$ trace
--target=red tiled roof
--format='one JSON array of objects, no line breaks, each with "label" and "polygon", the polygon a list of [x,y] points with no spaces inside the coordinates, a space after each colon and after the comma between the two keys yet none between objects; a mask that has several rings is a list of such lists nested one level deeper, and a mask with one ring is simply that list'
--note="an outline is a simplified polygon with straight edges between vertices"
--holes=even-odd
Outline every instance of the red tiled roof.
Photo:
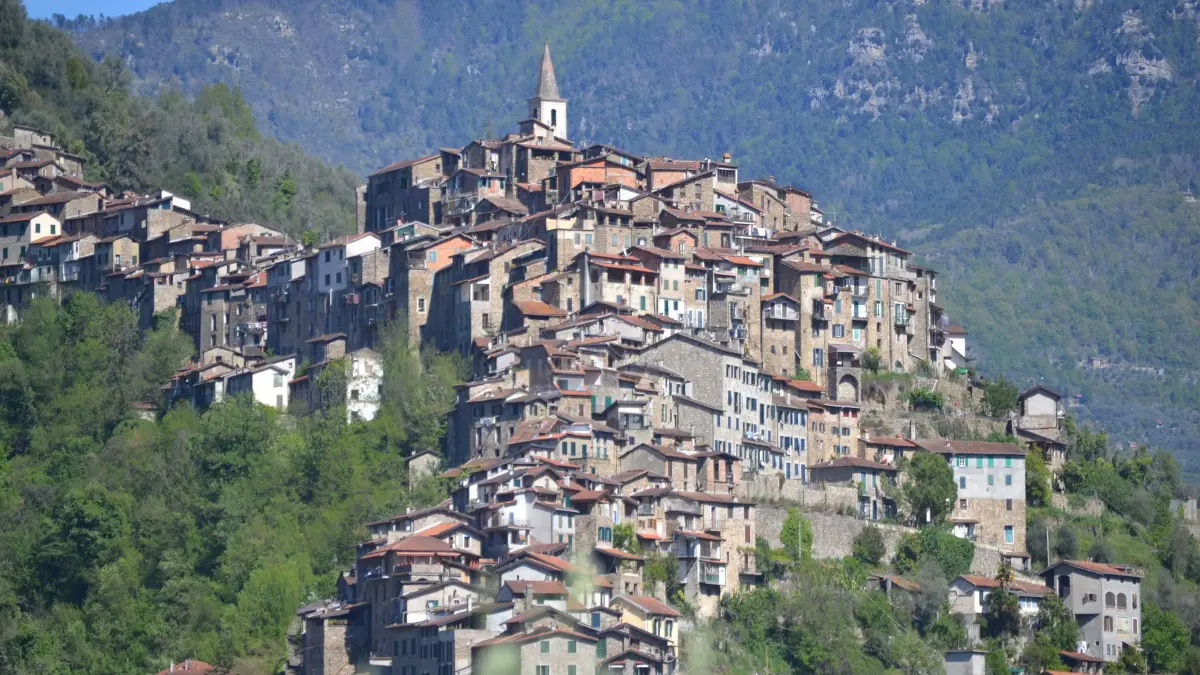
[{"label": "red tiled roof", "polygon": [[907,439],[895,437],[873,437],[868,439],[864,438],[863,442],[874,445],[881,445],[893,447],[904,447],[913,448],[918,447],[917,444]]},{"label": "red tiled roof", "polygon": [[568,313],[561,309],[540,301],[530,300],[532,301],[519,301],[513,303],[516,308],[522,315],[538,317],[566,317]]},{"label": "red tiled roof", "polygon": [[374,176],[417,165],[440,157],[439,153],[433,155],[425,156],[393,163],[369,175]]},{"label": "red tiled roof", "polygon": [[504,585],[514,594],[522,594],[527,590],[536,595],[567,595],[568,591],[564,584],[559,581],[541,581],[519,580],[504,581]]},{"label": "red tiled roof", "polygon": [[680,612],[660,601],[652,597],[641,595],[625,595],[613,600],[616,601],[622,600],[631,604],[643,611],[650,614],[656,614],[674,617],[678,617],[682,616]]},{"label": "red tiled roof", "polygon": [[928,451],[946,455],[988,455],[1025,456],[1026,452],[1018,446],[1010,443],[985,442],[981,441],[955,441],[937,438],[939,439],[917,440],[916,444]]},{"label": "red tiled roof", "polygon": [[[1014,579],[1010,584],[1011,590],[1031,595],[1045,596],[1053,591],[1045,585]],[[995,579],[990,577],[973,575],[963,575],[958,577],[977,587],[984,588],[1000,588],[1000,583]]]},{"label": "red tiled roof", "polygon": [[810,465],[808,470],[813,471],[818,469],[843,468],[847,467],[877,470],[893,472],[899,471],[897,467],[893,465],[875,462],[861,458],[850,456],[846,456],[832,461]]},{"label": "red tiled roof", "polygon": [[1063,560],[1055,565],[1066,565],[1097,574],[1115,576],[1141,578],[1141,575],[1134,572],[1127,566],[1122,566],[1088,561],[1070,560]]}]

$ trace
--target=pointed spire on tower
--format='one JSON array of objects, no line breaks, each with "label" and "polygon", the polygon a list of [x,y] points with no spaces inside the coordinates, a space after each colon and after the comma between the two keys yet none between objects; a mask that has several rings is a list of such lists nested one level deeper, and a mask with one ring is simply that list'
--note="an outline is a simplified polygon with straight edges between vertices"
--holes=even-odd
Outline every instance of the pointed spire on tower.
[{"label": "pointed spire on tower", "polygon": [[542,58],[537,86],[534,97],[546,100],[561,100],[549,48],[548,41],[546,41]]}]

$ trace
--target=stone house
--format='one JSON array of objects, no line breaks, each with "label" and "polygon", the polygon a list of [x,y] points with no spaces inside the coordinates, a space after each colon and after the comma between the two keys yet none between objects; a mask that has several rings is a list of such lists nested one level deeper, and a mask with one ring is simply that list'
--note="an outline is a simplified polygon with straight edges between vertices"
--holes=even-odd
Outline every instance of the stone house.
[{"label": "stone house", "polygon": [[485,672],[501,663],[517,672],[538,675],[584,675],[595,671],[597,637],[590,633],[578,632],[565,627],[542,626],[527,632],[506,634],[474,644],[471,668],[473,672]]},{"label": "stone house", "polygon": [[760,226],[777,231],[792,229],[788,225],[790,214],[787,203],[775,183],[771,180],[760,180],[744,181],[737,184],[738,197],[758,209],[760,213],[759,222]]},{"label": "stone house", "polygon": [[295,355],[286,355],[262,362],[249,369],[229,375],[225,392],[231,396],[235,396],[243,392],[249,392],[258,403],[283,411],[287,410],[289,402],[289,391],[288,382],[294,377],[297,363]]},{"label": "stone house", "polygon": [[581,304],[586,307],[595,301],[601,301],[643,312],[653,312],[657,305],[659,273],[645,266],[636,258],[593,253],[585,251],[580,257],[578,263],[579,285],[581,292]]},{"label": "stone house", "polygon": [[391,316],[404,319],[407,324],[408,339],[414,345],[419,344],[425,333],[425,328],[431,312],[431,303],[435,296],[434,281],[438,271],[452,264],[455,255],[474,246],[474,242],[465,235],[458,234],[439,239],[423,238],[399,241],[392,245],[392,253],[389,257],[388,283],[391,287],[392,303]]},{"label": "stone house", "polygon": [[831,461],[809,465],[809,481],[821,483],[848,483],[856,486],[859,492],[858,507],[858,518],[868,520],[879,520],[896,516],[898,511],[895,501],[888,491],[892,487],[897,486],[899,470],[896,466],[872,461],[853,456],[843,456]]},{"label": "stone house", "polygon": [[103,199],[100,194],[88,191],[75,191],[53,193],[26,200],[16,202],[12,209],[12,213],[34,213],[45,212],[57,218],[60,222],[100,211],[103,205]]},{"label": "stone house", "polygon": [[602,675],[614,675],[620,673],[652,672],[656,675],[672,675],[676,670],[676,655],[668,642],[665,638],[627,623],[622,622],[600,628],[598,635],[600,639],[597,645],[598,672]]},{"label": "stone house", "polygon": [[649,246],[638,245],[630,249],[630,256],[640,261],[641,265],[658,273],[659,286],[657,307],[655,311],[659,314],[681,321],[685,320],[687,286],[686,281],[685,266],[687,255],[676,251]]},{"label": "stone house", "polygon": [[648,158],[642,167],[646,177],[647,188],[652,191],[688,178],[701,172],[701,162],[692,160],[679,160],[663,157],[661,158]]},{"label": "stone house", "polygon": [[625,595],[614,597],[611,606],[622,612],[621,621],[631,626],[666,640],[668,651],[674,652],[678,649],[679,639],[677,626],[682,614],[668,605],[652,597],[643,595]]},{"label": "stone house", "polygon": [[1128,565],[1098,563],[1085,561],[1063,560],[1052,565],[1039,574],[1048,586],[1060,596],[1068,609],[1073,613],[1080,628],[1080,643],[1086,642],[1086,655],[1100,657],[1109,662],[1118,661],[1125,646],[1138,646],[1142,640],[1141,621],[1141,608],[1139,600],[1141,576]]},{"label": "stone house", "polygon": [[800,317],[800,302],[793,297],[784,293],[773,293],[762,298],[760,315],[761,325],[758,332],[761,343],[756,350],[761,356],[764,372],[785,377],[794,374],[798,355],[796,351],[796,339]]},{"label": "stone house", "polygon": [[[857,446],[859,434],[859,421],[863,405],[850,401],[809,400],[810,418],[810,444],[809,457],[810,463],[820,463],[857,454]],[[815,408],[820,408],[824,414],[812,414]]]},{"label": "stone house", "polygon": [[[1000,582],[991,577],[972,575],[960,575],[949,584],[949,599],[951,611],[968,616],[968,623],[975,623],[974,617],[987,614],[987,599],[990,594],[1000,588]],[[1030,619],[1035,618],[1044,598],[1053,592],[1050,588],[1040,583],[1014,579],[1009,585],[1009,591],[1018,597],[1020,614],[1023,618]]]},{"label": "stone house", "polygon": [[1028,557],[1025,553],[1026,506],[1025,501],[1025,451],[1018,446],[1006,443],[930,439],[915,441],[924,450],[943,456],[952,468],[958,489],[957,499],[951,518],[978,520],[975,536],[977,542],[998,548],[1012,559],[1018,569],[1026,569]]},{"label": "stone house", "polygon": [[394,163],[369,175],[365,199],[366,213],[366,231],[375,232],[388,229],[398,222],[415,221],[430,223],[440,223],[440,214],[435,207],[440,199],[440,190],[429,190],[429,184],[443,179],[443,159],[440,153]]}]

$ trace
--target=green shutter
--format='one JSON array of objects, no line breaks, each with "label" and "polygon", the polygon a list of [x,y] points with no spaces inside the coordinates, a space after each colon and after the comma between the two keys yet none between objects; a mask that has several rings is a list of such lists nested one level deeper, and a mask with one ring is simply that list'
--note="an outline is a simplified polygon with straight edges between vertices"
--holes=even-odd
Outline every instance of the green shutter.
[{"label": "green shutter", "polygon": [[983,468],[983,457],[978,455],[977,460],[977,468]]}]

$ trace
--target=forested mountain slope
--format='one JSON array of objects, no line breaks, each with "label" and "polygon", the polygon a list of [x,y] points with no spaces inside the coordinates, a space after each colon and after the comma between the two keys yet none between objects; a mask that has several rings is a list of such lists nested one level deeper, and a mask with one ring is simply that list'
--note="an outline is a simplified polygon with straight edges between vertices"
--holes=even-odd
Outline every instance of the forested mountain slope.
[{"label": "forested mountain slope", "polygon": [[[805,2],[766,0],[679,2],[538,1],[516,5],[478,0],[181,0],[102,25],[64,22],[93,55],[120,54],[144,93],[169,85],[191,92],[212,81],[241,86],[263,130],[362,172],[427,150],[506,130],[522,116],[543,38],[551,43],[564,95],[569,96],[573,140],[612,142],[639,152],[701,157],[731,152],[747,176],[769,174],[811,189],[838,224],[893,234],[949,273],[948,308],[971,329],[976,356],[1025,381],[1036,376],[1086,398],[1085,416],[1099,417],[1123,438],[1187,449],[1200,427],[1184,376],[1200,358],[1196,239],[1200,226],[1200,206],[1184,199],[1197,186],[1200,127],[1195,122],[1200,28],[1194,3],[1181,0],[1040,3],[987,1]],[[1093,353],[1130,365],[1168,368],[1163,377],[1080,373],[1072,364]]]},{"label": "forested mountain slope", "polygon": [[310,229],[329,235],[353,227],[354,174],[309,156],[297,145],[284,143],[257,130],[253,113],[239,93],[222,84],[200,87],[183,96],[178,88],[162,87],[153,98],[136,96],[130,90],[131,76],[115,58],[95,63],[72,42],[68,34],[39,22],[27,21],[21,0],[0,0],[0,133],[8,133],[9,121],[31,125],[52,133],[66,149],[87,158],[86,177],[105,182],[115,191],[130,189],[145,193],[160,188],[187,195],[198,210],[222,218],[276,225],[296,235]]}]

